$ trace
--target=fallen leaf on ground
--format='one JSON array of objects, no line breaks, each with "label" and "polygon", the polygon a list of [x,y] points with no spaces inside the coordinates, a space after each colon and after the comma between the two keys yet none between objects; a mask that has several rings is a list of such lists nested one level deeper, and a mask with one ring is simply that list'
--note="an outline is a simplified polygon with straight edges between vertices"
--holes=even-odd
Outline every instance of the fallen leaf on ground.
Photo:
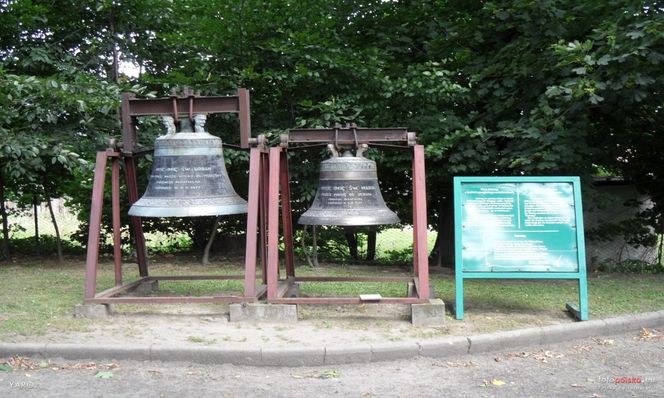
[{"label": "fallen leaf on ground", "polygon": [[506,384],[506,382],[498,379],[492,379],[492,381],[491,383],[496,386],[502,386]]},{"label": "fallen leaf on ground", "polygon": [[97,369],[97,364],[93,362],[87,362],[83,363],[63,364],[60,369],[76,369],[93,370]]},{"label": "fallen leaf on ground", "polygon": [[292,373],[290,376],[295,379],[316,378],[321,379],[325,379],[336,378],[340,377],[340,370],[324,370],[326,371],[319,372],[303,373],[305,374]]},{"label": "fallen leaf on ground", "polygon": [[592,338],[592,339],[596,344],[604,346],[611,346],[615,344],[615,341],[611,339],[602,339],[595,337]]},{"label": "fallen leaf on ground", "polygon": [[466,367],[464,368],[474,367],[477,365],[471,361],[468,362],[446,362],[446,366],[450,368],[455,368]]},{"label": "fallen leaf on ground", "polygon": [[114,375],[113,372],[107,371],[100,371],[95,374],[95,376],[96,378],[107,379],[113,378]]},{"label": "fallen leaf on ground", "polygon": [[652,340],[660,340],[664,339],[664,333],[663,335],[661,331],[654,329],[652,329],[648,330],[647,328],[642,328],[639,334],[639,335],[638,339],[643,341]]},{"label": "fallen leaf on ground", "polygon": [[583,344],[578,344],[574,346],[574,349],[578,351],[583,351],[587,352],[591,351],[593,347],[591,345]]},{"label": "fallen leaf on ground", "polygon": [[19,356],[13,356],[8,359],[4,360],[4,364],[14,369],[31,370],[38,369],[39,367],[38,365],[28,358],[24,358]]},{"label": "fallen leaf on ground", "polygon": [[526,358],[532,355],[532,353],[523,351],[521,352],[510,352],[506,354],[506,358],[510,359],[515,358]]},{"label": "fallen leaf on ground", "polygon": [[541,353],[533,356],[534,359],[544,363],[548,363],[548,359],[555,358],[560,358],[564,357],[564,354],[557,353],[550,351],[546,350],[548,351],[544,351]]},{"label": "fallen leaf on ground", "polygon": [[319,378],[325,379],[332,378],[336,378],[340,377],[340,372],[337,370],[328,370],[321,372],[318,377]]}]

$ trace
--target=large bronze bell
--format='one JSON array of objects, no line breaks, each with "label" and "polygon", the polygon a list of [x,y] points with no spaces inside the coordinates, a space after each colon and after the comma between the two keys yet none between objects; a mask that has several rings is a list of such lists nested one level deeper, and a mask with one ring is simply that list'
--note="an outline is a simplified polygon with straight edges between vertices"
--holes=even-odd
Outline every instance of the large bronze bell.
[{"label": "large bronze bell", "polygon": [[367,144],[361,144],[354,157],[348,150],[340,157],[333,144],[328,146],[334,156],[321,163],[319,186],[313,204],[299,219],[299,224],[312,225],[363,226],[369,225],[392,224],[400,222],[398,216],[386,206],[381,194],[377,178],[376,163],[372,160],[363,157],[363,153],[367,148]]},{"label": "large bronze bell", "polygon": [[204,129],[206,115],[194,115],[194,130],[188,117],[180,119],[180,131],[176,132],[173,117],[162,117],[168,133],[157,138],[155,142],[153,166],[145,194],[130,207],[129,215],[144,217],[186,217],[234,214],[247,212],[247,202],[238,196],[231,184],[225,167],[221,139],[208,133]]}]

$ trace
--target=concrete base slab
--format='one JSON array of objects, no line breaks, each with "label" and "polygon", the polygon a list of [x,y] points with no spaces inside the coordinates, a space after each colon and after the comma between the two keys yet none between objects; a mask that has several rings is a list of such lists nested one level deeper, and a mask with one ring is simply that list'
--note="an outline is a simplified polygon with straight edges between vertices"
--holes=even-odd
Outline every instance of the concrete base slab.
[{"label": "concrete base slab", "polygon": [[235,303],[229,305],[230,314],[229,318],[230,322],[255,322],[278,323],[297,323],[297,306],[292,304],[271,304],[249,303]]},{"label": "concrete base slab", "polygon": [[420,326],[443,326],[445,323],[445,307],[444,302],[440,299],[430,299],[429,303],[415,304],[411,304],[411,321],[413,325]]},{"label": "concrete base slab", "polygon": [[110,316],[110,307],[106,304],[77,304],[74,309],[74,313],[75,317],[94,319],[104,318]]},{"label": "concrete base slab", "polygon": [[158,290],[159,285],[158,280],[152,280],[154,281],[142,282],[135,287],[132,291],[132,293],[139,295],[143,295],[151,293],[157,290]]}]

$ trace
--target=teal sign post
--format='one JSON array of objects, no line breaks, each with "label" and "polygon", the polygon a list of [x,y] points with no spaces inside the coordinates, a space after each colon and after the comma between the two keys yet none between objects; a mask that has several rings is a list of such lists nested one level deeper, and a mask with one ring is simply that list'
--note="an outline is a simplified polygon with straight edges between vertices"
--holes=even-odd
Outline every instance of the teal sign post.
[{"label": "teal sign post", "polygon": [[567,308],[579,320],[588,320],[587,287],[584,234],[579,177],[454,177],[455,242],[456,318],[463,319],[464,279],[576,279],[579,283],[579,307],[567,303]]}]

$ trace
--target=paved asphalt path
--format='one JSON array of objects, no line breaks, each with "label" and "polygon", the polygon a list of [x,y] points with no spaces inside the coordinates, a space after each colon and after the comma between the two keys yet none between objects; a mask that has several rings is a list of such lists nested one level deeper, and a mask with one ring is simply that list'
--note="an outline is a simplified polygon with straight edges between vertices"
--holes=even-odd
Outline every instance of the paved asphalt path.
[{"label": "paved asphalt path", "polygon": [[488,397],[664,397],[664,336],[632,332],[614,336],[589,338],[544,346],[523,347],[486,353],[436,359],[420,357],[408,360],[320,367],[253,367],[229,365],[205,365],[176,362],[105,361],[85,362],[53,358],[46,361],[36,358],[24,359],[22,364],[16,363],[14,371],[0,371],[0,397],[290,397],[442,397],[453,396]]}]

